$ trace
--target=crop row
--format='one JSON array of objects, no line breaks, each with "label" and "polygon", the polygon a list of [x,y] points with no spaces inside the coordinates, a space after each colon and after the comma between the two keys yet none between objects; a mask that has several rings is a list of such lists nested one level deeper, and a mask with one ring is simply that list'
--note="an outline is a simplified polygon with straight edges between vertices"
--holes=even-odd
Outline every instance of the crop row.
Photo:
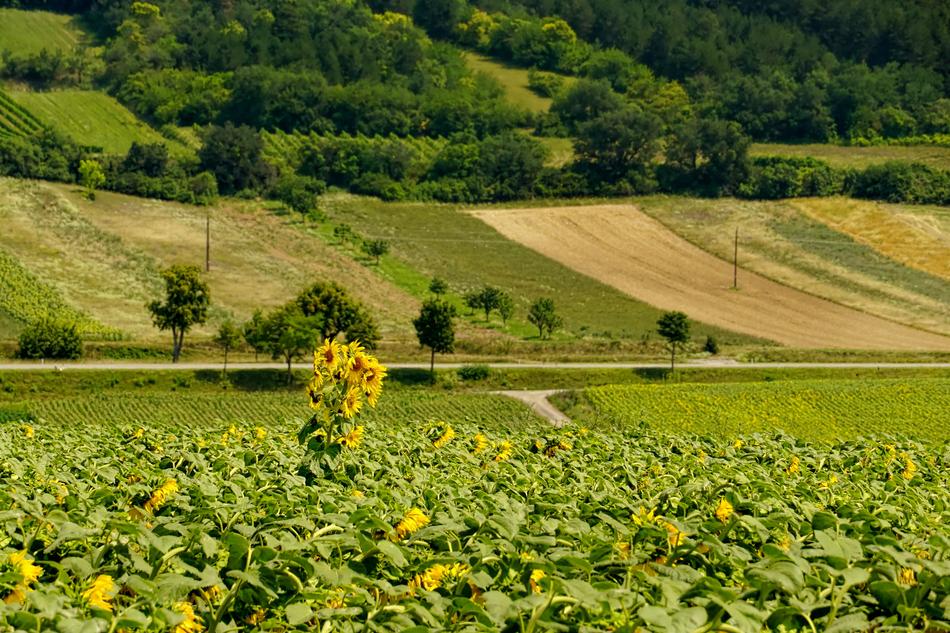
[{"label": "crop row", "polygon": [[[80,423],[85,424],[183,424],[197,429],[215,422],[230,421],[262,424],[301,423],[309,414],[298,393],[273,394],[229,393],[221,395],[176,392],[167,394],[121,395],[102,394],[77,398],[40,400],[23,404],[32,416],[52,424]],[[364,417],[371,421],[400,420],[405,422],[448,419],[475,422],[491,427],[535,424],[538,420],[526,407],[506,397],[481,394],[448,394],[407,391],[391,391],[377,409],[367,410]]]},{"label": "crop row", "polygon": [[0,136],[9,135],[15,135],[20,136],[29,134],[38,131],[42,126],[39,121],[26,110],[14,101],[2,90],[0,90]]},{"label": "crop row", "polygon": [[118,334],[114,329],[105,326],[67,305],[57,291],[36,278],[12,256],[0,249],[0,308],[16,319],[25,323],[43,318],[62,319],[75,323],[81,333],[95,337],[115,338]]},{"label": "crop row", "polygon": [[701,384],[610,386],[586,389],[585,394],[599,415],[611,424],[646,425],[659,430],[708,434],[728,437],[746,433],[782,430],[797,437],[814,440],[831,440],[873,435],[905,434],[923,439],[941,441],[950,439],[950,379],[935,378],[910,381],[897,379],[877,380],[791,381],[705,385]]},{"label": "crop row", "polygon": [[452,419],[453,433],[412,416],[405,422],[383,416],[367,421],[361,442],[342,450],[338,471],[310,483],[297,472],[305,456],[293,437],[296,427],[270,417],[251,423],[184,418],[143,425],[35,422],[34,426],[0,424],[0,593],[0,627],[33,630],[172,630],[407,630],[636,630],[944,630],[950,623],[950,514],[944,486],[950,473],[950,450],[911,441],[814,446],[786,436],[746,436],[721,440],[572,428],[555,431],[538,423],[503,426]]}]

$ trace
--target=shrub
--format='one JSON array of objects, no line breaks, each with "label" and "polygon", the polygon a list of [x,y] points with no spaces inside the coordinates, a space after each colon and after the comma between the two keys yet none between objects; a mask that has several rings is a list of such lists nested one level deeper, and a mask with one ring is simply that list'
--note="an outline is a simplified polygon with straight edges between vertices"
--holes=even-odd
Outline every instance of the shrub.
[{"label": "shrub", "polygon": [[530,89],[540,96],[552,98],[564,87],[564,78],[554,73],[532,69],[528,73],[528,85]]},{"label": "shrub", "polygon": [[717,340],[712,336],[708,336],[704,345],[704,351],[712,355],[717,355],[719,352],[719,346]]},{"label": "shrub", "polygon": [[928,204],[947,204],[950,200],[950,172],[933,168],[922,164],[893,161],[879,165],[874,165],[855,175],[853,195],[857,197],[884,200],[890,202],[898,202]]},{"label": "shrub", "polygon": [[377,197],[385,201],[397,201],[404,200],[407,196],[407,191],[405,186],[386,175],[377,173],[368,173],[362,175],[355,179],[351,185],[351,190],[355,193]]},{"label": "shrub", "polygon": [[458,376],[461,380],[470,381],[479,381],[487,379],[491,372],[490,368],[486,365],[466,365],[458,369]]},{"label": "shrub", "polygon": [[783,157],[762,157],[753,159],[749,178],[739,186],[739,192],[743,197],[759,199],[776,199],[807,196],[829,196],[841,194],[845,191],[846,171],[835,169],[825,162],[811,158]]},{"label": "shrub", "polygon": [[23,359],[76,359],[82,356],[82,339],[75,324],[45,319],[30,324],[20,333],[16,357]]}]

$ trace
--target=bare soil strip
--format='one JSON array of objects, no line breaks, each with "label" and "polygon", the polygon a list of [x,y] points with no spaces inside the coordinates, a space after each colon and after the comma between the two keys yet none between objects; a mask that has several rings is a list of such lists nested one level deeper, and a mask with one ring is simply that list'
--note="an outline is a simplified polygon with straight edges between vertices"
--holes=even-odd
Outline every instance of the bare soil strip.
[{"label": "bare soil strip", "polygon": [[593,206],[525,209],[480,209],[471,212],[505,236],[627,294],[663,309],[684,311],[693,319],[747,334],[769,339],[791,347],[881,350],[950,350],[950,338],[869,315],[782,285],[745,270],[739,270],[739,290],[732,290],[733,265],[696,247],[631,205],[597,205]]}]

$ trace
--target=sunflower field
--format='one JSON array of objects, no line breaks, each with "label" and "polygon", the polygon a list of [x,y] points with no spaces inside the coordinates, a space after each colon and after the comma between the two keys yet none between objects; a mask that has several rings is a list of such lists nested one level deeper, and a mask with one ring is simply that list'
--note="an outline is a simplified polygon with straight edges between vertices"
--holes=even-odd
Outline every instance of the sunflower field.
[{"label": "sunflower field", "polygon": [[950,441],[950,378],[916,378],[911,381],[904,379],[826,380],[805,380],[750,383],[704,384],[611,385],[586,389],[581,393],[592,406],[595,416],[610,427],[620,423],[633,427],[644,425],[660,430],[716,435],[728,438],[741,433],[762,432],[779,429],[794,436],[815,441],[829,441],[880,434],[903,434],[930,441]]},{"label": "sunflower field", "polygon": [[299,423],[194,422],[169,419],[150,425],[4,422],[0,426],[0,630],[135,631],[319,630],[588,631],[780,631],[947,630],[950,626],[950,447],[906,440],[815,445],[783,435],[747,435],[726,439],[570,427],[554,430],[543,423],[443,420],[420,424],[368,417],[339,453],[339,470],[311,483],[299,471],[309,449],[298,441]]}]

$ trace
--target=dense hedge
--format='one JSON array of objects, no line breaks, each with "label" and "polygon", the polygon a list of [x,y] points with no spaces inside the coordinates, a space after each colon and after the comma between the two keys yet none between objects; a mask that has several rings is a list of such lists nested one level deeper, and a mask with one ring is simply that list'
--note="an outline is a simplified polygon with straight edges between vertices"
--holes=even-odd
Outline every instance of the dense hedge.
[{"label": "dense hedge", "polygon": [[40,320],[27,325],[21,333],[18,340],[17,357],[23,359],[76,359],[81,357],[83,349],[81,336],[76,325],[72,323],[50,320]]}]

